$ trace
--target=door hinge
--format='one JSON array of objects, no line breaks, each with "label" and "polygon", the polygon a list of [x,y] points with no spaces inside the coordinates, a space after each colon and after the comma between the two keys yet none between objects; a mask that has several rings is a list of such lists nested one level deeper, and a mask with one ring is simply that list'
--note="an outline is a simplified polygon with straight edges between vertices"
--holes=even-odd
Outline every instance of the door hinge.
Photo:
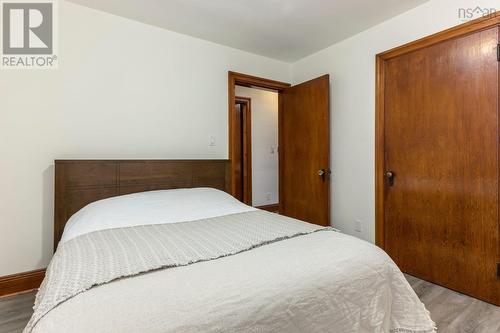
[{"label": "door hinge", "polygon": [[500,43],[498,44],[497,45],[497,61],[499,61],[500,63]]},{"label": "door hinge", "polygon": [[497,276],[500,280],[500,262],[498,262],[497,265]]}]

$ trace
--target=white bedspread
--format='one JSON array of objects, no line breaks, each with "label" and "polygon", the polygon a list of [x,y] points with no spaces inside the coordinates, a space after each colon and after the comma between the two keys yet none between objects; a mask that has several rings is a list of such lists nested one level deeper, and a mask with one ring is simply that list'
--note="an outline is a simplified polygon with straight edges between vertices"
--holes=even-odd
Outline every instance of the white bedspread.
[{"label": "white bedspread", "polygon": [[281,332],[285,333],[302,332],[432,332],[434,326],[425,309],[399,270],[385,253],[373,245],[350,236],[332,232],[320,232],[274,243],[245,252],[211,261],[157,271],[130,278],[123,279],[94,288],[67,301],[51,311],[39,322],[34,331],[38,333],[121,332],[162,332]]},{"label": "white bedspread", "polygon": [[[60,304],[40,320],[32,332],[39,333],[99,333],[128,333],[255,332],[293,333],[298,332],[364,332],[368,333],[387,332],[420,333],[434,331],[434,325],[424,307],[399,270],[385,252],[370,243],[337,232],[319,232],[277,242],[234,255],[181,267],[159,270],[97,286]],[[143,224],[170,223],[219,216],[254,210],[222,192],[209,189],[160,191],[108,199],[89,205],[74,216],[68,224],[63,237],[64,241],[92,231]]]}]

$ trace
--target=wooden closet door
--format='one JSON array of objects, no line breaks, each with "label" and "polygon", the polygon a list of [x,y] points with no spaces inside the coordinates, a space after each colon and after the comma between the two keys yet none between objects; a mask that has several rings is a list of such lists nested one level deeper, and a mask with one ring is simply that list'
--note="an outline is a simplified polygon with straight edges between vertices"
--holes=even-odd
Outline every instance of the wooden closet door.
[{"label": "wooden closet door", "polygon": [[497,58],[498,28],[491,29],[450,40],[389,59],[385,64],[384,119],[385,165],[386,176],[384,205],[384,248],[403,271],[416,276],[498,305],[500,285],[496,271],[499,249],[499,170],[498,63]]}]

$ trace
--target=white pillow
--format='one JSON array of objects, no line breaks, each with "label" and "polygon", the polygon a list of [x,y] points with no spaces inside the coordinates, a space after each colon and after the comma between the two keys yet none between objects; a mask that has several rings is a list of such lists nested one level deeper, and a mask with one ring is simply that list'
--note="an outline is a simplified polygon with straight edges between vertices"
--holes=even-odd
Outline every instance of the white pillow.
[{"label": "white pillow", "polygon": [[153,224],[171,223],[195,220],[255,210],[256,208],[245,205],[227,193],[222,191],[210,188],[194,188],[190,189],[180,189],[144,192],[114,197],[94,202],[81,209],[70,218],[65,227],[61,242],[67,241],[75,237],[98,230]]}]

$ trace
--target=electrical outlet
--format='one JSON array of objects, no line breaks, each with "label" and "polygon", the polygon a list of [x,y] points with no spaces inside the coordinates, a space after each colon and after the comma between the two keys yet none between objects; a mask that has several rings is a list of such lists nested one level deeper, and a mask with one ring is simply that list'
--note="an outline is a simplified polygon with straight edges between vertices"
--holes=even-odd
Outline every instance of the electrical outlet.
[{"label": "electrical outlet", "polygon": [[271,193],[267,192],[269,193],[266,193],[266,200],[267,202],[271,201]]},{"label": "electrical outlet", "polygon": [[210,136],[209,139],[209,146],[211,147],[216,146],[216,136]]},{"label": "electrical outlet", "polygon": [[361,234],[362,230],[362,224],[360,220],[355,220],[354,223],[354,229],[356,232],[360,232]]}]

